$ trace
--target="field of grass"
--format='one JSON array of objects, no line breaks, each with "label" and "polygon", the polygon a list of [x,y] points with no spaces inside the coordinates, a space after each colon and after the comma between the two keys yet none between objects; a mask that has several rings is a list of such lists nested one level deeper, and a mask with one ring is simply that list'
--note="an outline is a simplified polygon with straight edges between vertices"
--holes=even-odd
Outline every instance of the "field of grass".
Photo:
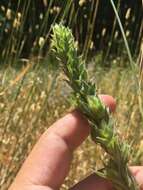
[{"label": "field of grass", "polygon": [[[117,106],[116,111],[113,115],[116,124],[115,128],[122,139],[127,140],[132,146],[135,153],[130,164],[143,164],[143,157],[142,153],[143,147],[143,85],[138,65],[133,66],[133,57],[138,57],[142,36],[143,26],[141,22],[142,15],[141,6],[141,1],[134,3],[127,3],[120,0],[116,1],[110,0],[106,2],[82,0],[76,1],[69,0],[65,1],[56,0],[42,1],[21,0],[15,1],[10,0],[0,2],[0,87],[0,190],[7,190],[25,159],[40,136],[51,124],[64,115],[74,109],[70,102],[71,99],[70,94],[71,90],[66,83],[63,75],[52,56],[49,56],[51,33],[53,25],[61,22],[72,29],[79,51],[85,59],[92,57],[88,64],[88,69],[91,80],[95,81],[98,89],[98,93],[109,94],[116,98]],[[102,159],[106,158],[105,154],[101,149],[93,143],[89,137],[75,152],[70,172],[61,189],[66,190],[74,184],[91,173],[96,169],[102,167]],[[95,51],[97,55],[93,58]]]},{"label": "field of grass", "polygon": [[[39,137],[53,122],[73,109],[70,105],[70,89],[63,80],[64,78],[62,74],[58,69],[54,70],[42,65],[41,62],[36,64],[37,60],[33,60],[21,69],[9,66],[0,68],[0,79],[1,83],[0,88],[0,147],[0,169],[1,173],[0,178],[0,182],[1,190],[6,190],[10,184],[20,167],[26,157]],[[142,106],[143,94],[141,90],[142,87],[139,88],[139,82],[135,76],[139,77],[136,71],[133,72],[129,67],[124,68],[113,65],[122,65],[123,59],[119,58],[112,60],[112,68],[104,68],[96,66],[98,61],[95,57],[88,65],[88,68],[91,79],[96,82],[99,89],[99,93],[109,94],[116,98],[117,104],[116,112],[113,116],[117,124],[116,128],[123,139],[128,139],[129,142],[133,144],[136,154],[134,157],[132,164],[143,164],[143,159],[141,149],[143,146],[142,135],[143,117]],[[101,149],[91,142],[89,137],[83,145],[76,150],[70,172],[62,188],[63,190],[68,188],[78,181],[92,172],[96,169],[102,166],[101,158],[103,159],[105,156]]]}]

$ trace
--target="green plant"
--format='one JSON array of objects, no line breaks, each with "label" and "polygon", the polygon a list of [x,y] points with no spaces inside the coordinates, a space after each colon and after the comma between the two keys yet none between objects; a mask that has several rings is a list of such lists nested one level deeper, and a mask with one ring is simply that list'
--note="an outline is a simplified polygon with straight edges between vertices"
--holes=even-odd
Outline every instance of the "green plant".
[{"label": "green plant", "polygon": [[130,172],[128,168],[128,163],[130,156],[131,152],[131,148],[125,141],[120,141],[118,136],[116,132],[116,128],[114,128],[114,124],[112,120],[109,115],[109,110],[103,105],[98,96],[95,84],[88,80],[88,76],[87,71],[85,67],[85,62],[82,56],[78,56],[77,52],[77,48],[75,43],[74,38],[70,29],[63,26],[62,24],[58,25],[56,24],[53,28],[52,42],[51,46],[61,64],[62,68],[64,72],[67,77],[67,82],[73,90],[73,95],[75,104],[78,108],[87,118],[90,124],[91,128],[91,134],[92,138],[96,143],[100,144],[103,149],[105,150],[109,157],[108,161],[104,164],[105,168],[97,172],[101,176],[111,181],[113,185],[116,190],[140,190],[134,178]]}]

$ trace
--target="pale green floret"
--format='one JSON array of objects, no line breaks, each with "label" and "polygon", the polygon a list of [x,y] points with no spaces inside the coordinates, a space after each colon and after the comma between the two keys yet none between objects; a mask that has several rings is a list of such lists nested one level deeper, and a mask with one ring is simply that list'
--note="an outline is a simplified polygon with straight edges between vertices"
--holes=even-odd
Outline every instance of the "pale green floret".
[{"label": "pale green floret", "polygon": [[97,120],[99,122],[101,122],[101,120],[104,120],[108,122],[109,117],[107,111],[106,107],[103,104],[97,96],[87,96],[87,100],[89,108],[91,111],[93,115]]}]

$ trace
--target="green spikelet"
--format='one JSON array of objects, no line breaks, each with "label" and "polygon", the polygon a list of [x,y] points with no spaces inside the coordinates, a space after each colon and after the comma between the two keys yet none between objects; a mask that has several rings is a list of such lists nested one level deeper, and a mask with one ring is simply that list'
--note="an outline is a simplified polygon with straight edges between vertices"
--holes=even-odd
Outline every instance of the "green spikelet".
[{"label": "green spikelet", "polygon": [[95,84],[94,84],[88,80],[88,74],[85,66],[85,62],[82,58],[82,56],[78,56],[76,44],[74,38],[70,29],[62,25],[63,24],[58,25],[56,24],[53,28],[52,40],[51,41],[51,47],[60,63],[61,66],[64,72],[67,77],[67,81],[73,90],[74,98],[77,106],[80,110],[87,118],[90,124],[91,128],[91,135],[95,143],[97,143],[108,153],[109,159],[104,168],[97,174],[109,180],[112,182],[113,186],[116,190],[140,190],[134,178],[131,174],[128,168],[128,163],[130,151],[130,146],[126,143],[121,141],[115,131],[113,123],[109,116],[109,112],[100,100],[97,94]]}]

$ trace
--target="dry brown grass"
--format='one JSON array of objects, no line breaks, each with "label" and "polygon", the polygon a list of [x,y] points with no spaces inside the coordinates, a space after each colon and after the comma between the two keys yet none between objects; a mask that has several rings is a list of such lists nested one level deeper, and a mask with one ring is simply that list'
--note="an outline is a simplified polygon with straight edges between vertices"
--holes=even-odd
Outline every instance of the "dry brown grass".
[{"label": "dry brown grass", "polygon": [[[61,75],[57,77],[58,72],[54,71],[50,71],[45,68],[33,69],[33,67],[29,67],[23,75],[22,73],[25,68],[21,71],[17,71],[11,67],[1,70],[0,76],[1,80],[0,95],[0,140],[0,169],[1,173],[0,178],[0,182],[1,190],[6,190],[16,174],[24,160],[38,138],[53,122],[71,109],[67,99],[70,91],[66,84],[62,80],[63,76]],[[118,124],[117,129],[123,138],[129,140],[130,142],[134,140],[134,149],[139,151],[139,147],[143,144],[141,140],[143,133],[142,134],[143,119],[141,116],[139,104],[139,97],[143,100],[143,94],[138,95],[138,84],[129,68],[123,69],[115,67],[109,70],[105,70],[98,68],[94,73],[94,69],[90,69],[90,74],[93,79],[97,81],[99,89],[99,92],[110,94],[116,98],[117,102],[117,110],[114,115]],[[78,148],[74,155],[74,159],[72,164],[70,173],[65,182],[62,189],[67,189],[75,183],[92,172],[95,168],[99,168],[102,164],[101,157],[104,158],[104,154],[100,149],[100,148],[94,145],[89,138],[84,142],[82,146]],[[142,161],[142,157],[139,156],[133,160],[141,165]],[[18,78],[21,74],[22,74],[22,77]]]}]

